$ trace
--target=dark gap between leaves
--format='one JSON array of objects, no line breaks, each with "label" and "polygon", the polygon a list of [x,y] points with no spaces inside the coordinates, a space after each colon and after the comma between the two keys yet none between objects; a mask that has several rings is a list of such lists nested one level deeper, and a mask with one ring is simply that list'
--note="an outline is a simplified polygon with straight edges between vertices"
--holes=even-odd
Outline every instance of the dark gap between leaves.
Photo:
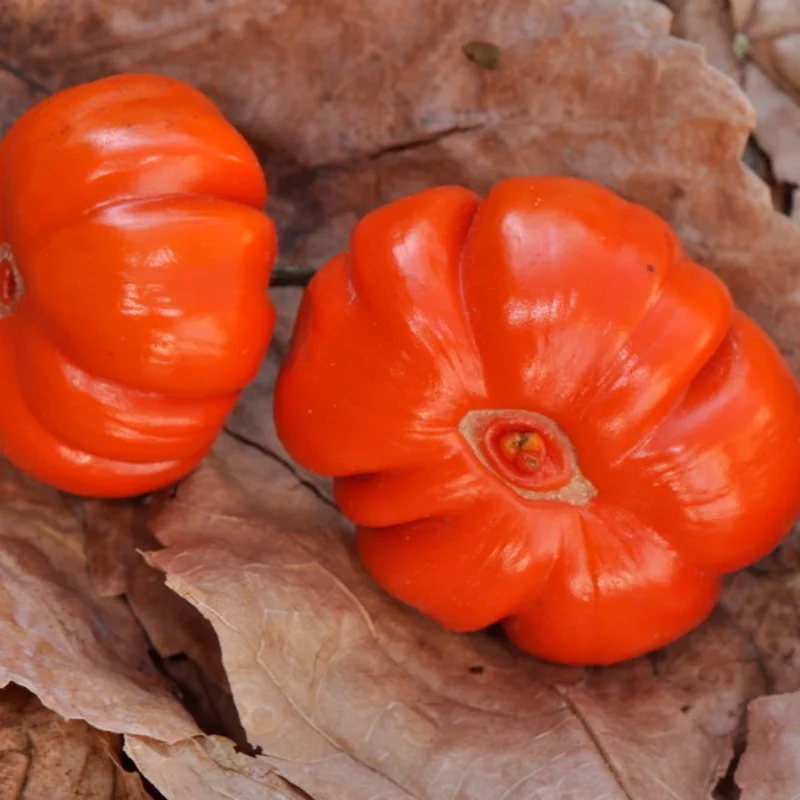
[{"label": "dark gap between leaves", "polygon": [[[250,746],[231,695],[212,681],[195,661],[183,653],[167,658],[163,657],[151,647],[149,653],[158,670],[168,682],[176,698],[185,707],[204,734],[224,736],[233,742],[237,752],[253,756],[260,754],[260,749]],[[200,692],[193,681],[181,680],[181,667],[193,668],[199,680]]]},{"label": "dark gap between leaves", "polygon": [[138,769],[135,763],[127,754],[123,748],[120,748],[119,757],[119,762],[121,766],[126,772],[138,774],[146,792],[155,800],[168,800]]},{"label": "dark gap between leaves", "polygon": [[736,737],[733,747],[734,751],[725,774],[721,777],[712,791],[712,798],[715,800],[740,800],[741,792],[735,781],[735,773],[746,746],[745,730],[740,730]]},{"label": "dark gap between leaves", "polygon": [[743,163],[767,184],[770,190],[773,207],[781,213],[787,215],[791,214],[793,201],[792,194],[793,185],[778,180],[775,174],[772,159],[760,145],[755,136],[751,136],[748,141],[747,146],[743,154]]},{"label": "dark gap between leaves", "polygon": [[0,70],[8,72],[26,84],[34,91],[47,95],[52,93],[50,89],[36,78],[29,74],[25,71],[4,60],[0,60]]},{"label": "dark gap between leaves", "polygon": [[787,189],[786,206],[785,214],[791,216],[795,210],[795,193],[798,189],[798,184],[786,183],[785,185]]}]

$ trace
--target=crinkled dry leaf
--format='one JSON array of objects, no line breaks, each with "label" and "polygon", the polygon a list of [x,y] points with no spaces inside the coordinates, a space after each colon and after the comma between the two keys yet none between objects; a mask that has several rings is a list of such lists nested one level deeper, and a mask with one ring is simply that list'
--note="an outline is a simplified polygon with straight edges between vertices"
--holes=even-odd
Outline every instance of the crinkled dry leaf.
[{"label": "crinkled dry leaf", "polygon": [[757,648],[722,608],[717,608],[707,622],[670,646],[652,655],[656,674],[683,690],[687,699],[683,710],[704,732],[713,737],[732,735],[731,740],[738,734],[748,701],[766,692],[767,685],[760,653]]},{"label": "crinkled dry leaf", "polygon": [[709,64],[735,80],[739,79],[740,66],[735,54],[733,46],[735,30],[730,7],[730,0],[665,0],[675,15],[672,28],[674,34],[687,40],[696,42],[704,47]]},{"label": "crinkled dry leaf", "polygon": [[[716,778],[720,753],[681,710],[687,698],[655,678],[646,662],[584,674],[537,664],[488,638],[450,636],[389,601],[356,565],[347,528],[331,525],[329,510],[313,493],[294,481],[290,492],[307,507],[308,518],[284,510],[281,485],[293,479],[277,461],[226,437],[203,468],[182,486],[174,503],[160,520],[157,533],[170,548],[151,557],[168,575],[169,585],[204,612],[218,631],[233,692],[250,742],[261,747],[282,775],[319,800],[343,796],[331,790],[334,782],[355,787],[378,771],[413,797],[489,800],[586,792],[588,787],[611,798],[704,798]],[[243,515],[234,512],[243,497],[250,500]],[[308,530],[314,516],[320,528]]]},{"label": "crinkled dry leaf", "polygon": [[5,462],[0,461],[0,666],[0,687],[12,681],[33,691],[46,706],[68,719],[83,719],[101,730],[139,733],[172,742],[199,732],[185,709],[175,702],[149,660],[146,641],[123,601],[97,597],[89,580],[80,523],[57,494],[22,477]]},{"label": "crinkled dry leaf", "polygon": [[11,685],[0,691],[0,796],[5,800],[109,800],[147,800],[151,796],[145,791],[138,774],[124,771],[118,760],[121,744],[119,737],[98,731],[79,721],[66,721],[43,707],[39,701],[22,688]]},{"label": "crinkled dry leaf", "polygon": [[774,172],[780,180],[794,184],[800,183],[800,5],[790,0],[762,0],[757,3],[750,0],[735,0],[731,5],[734,22],[737,28],[746,38],[750,62],[744,71],[744,87],[758,114],[758,126],[756,132],[759,142],[772,159]]},{"label": "crinkled dry leaf", "polygon": [[754,64],[748,64],[744,71],[744,88],[758,115],[758,124],[756,130],[756,136],[760,145],[770,156],[774,173],[779,180],[796,184],[800,183],[800,106],[779,88]]},{"label": "crinkled dry leaf", "polygon": [[[266,156],[285,255],[316,261],[340,248],[356,215],[397,196],[438,183],[462,183],[483,191],[500,177],[522,173],[568,173],[596,180],[658,211],[676,227],[691,254],[721,273],[744,308],[768,328],[794,366],[800,369],[799,278],[800,229],[772,210],[768,191],[739,161],[754,120],[753,110],[732,82],[706,65],[700,48],[669,37],[670,11],[652,0],[500,0],[491,4],[480,0],[383,0],[331,0],[325,3],[242,3],[237,0],[201,0],[156,6],[132,0],[45,0],[35,3],[6,0],[0,34],[0,56],[54,88],[117,71],[148,69],[186,79],[208,92]],[[463,46],[477,37],[497,45],[503,54],[496,70],[486,70],[464,56]]]},{"label": "crinkled dry leaf", "polygon": [[786,693],[800,690],[800,584],[800,573],[757,573],[750,571],[737,574],[730,579],[721,600],[721,607],[738,628],[753,643],[764,679],[766,692],[775,693]]},{"label": "crinkled dry leaf", "polygon": [[161,660],[160,669],[172,680],[177,696],[190,712],[205,733],[229,737],[238,747],[247,748],[247,738],[242,726],[229,688],[221,688],[197,662],[185,656],[181,655]]},{"label": "crinkled dry leaf", "polygon": [[246,742],[232,698],[222,662],[218,639],[210,623],[192,605],[166,587],[163,573],[149,565],[140,553],[159,546],[146,526],[148,513],[162,498],[154,497],[148,502],[83,501],[79,507],[84,525],[89,573],[96,590],[103,596],[125,595],[127,602],[159,657],[159,667],[171,681],[174,693],[206,733],[225,734],[241,745]]},{"label": "crinkled dry leaf", "polygon": [[[704,46],[710,63],[740,83],[757,114],[756,138],[760,146],[770,157],[777,180],[794,184],[800,183],[800,53],[800,5],[792,0],[774,0],[756,3],[752,0],[670,0],[669,5],[676,14],[673,31]],[[738,46],[741,52],[738,58],[734,51]]]},{"label": "crinkled dry leaf", "polygon": [[796,99],[800,99],[800,6],[792,0],[731,0],[731,11],[736,29],[747,37],[749,55],[777,85]]},{"label": "crinkled dry leaf", "polygon": [[[542,22],[529,47],[492,74],[480,97],[513,97],[527,88],[525,102],[510,116],[482,122],[475,129],[442,133],[410,147],[379,153],[368,159],[294,175],[303,185],[303,196],[296,198],[295,218],[284,208],[284,240],[298,264],[331,255],[345,246],[344,234],[353,218],[386,201],[436,183],[463,183],[484,192],[498,178],[523,172],[577,174],[600,182],[656,210],[675,226],[691,256],[716,270],[730,285],[739,303],[768,329],[796,369],[800,368],[800,328],[798,324],[800,231],[773,208],[769,191],[739,160],[755,119],[751,105],[731,81],[704,64],[701,51],[660,35],[661,21],[652,5],[650,19],[613,26],[602,15],[608,4],[597,1],[577,25],[559,27],[560,37],[550,36],[551,27]],[[309,195],[315,199],[314,216],[307,213]],[[597,58],[603,61],[604,69],[596,70]],[[313,241],[303,236],[313,230]]]},{"label": "crinkled dry leaf", "polygon": [[95,587],[102,596],[125,595],[131,608],[158,654],[164,659],[185,653],[201,666],[211,679],[227,690],[227,682],[222,665],[217,638],[208,622],[190,605],[165,586],[163,575],[147,564],[140,553],[158,546],[146,526],[147,508],[141,503],[100,501],[87,501],[81,507],[86,535],[86,548],[90,576]]},{"label": "crinkled dry leaf", "polygon": [[778,695],[760,698],[751,703],[748,726],[748,745],[735,773],[735,779],[742,792],[739,800],[797,800],[800,794],[800,692],[788,695]]},{"label": "crinkled dry leaf", "polygon": [[[126,740],[126,750],[149,781],[168,798],[190,798],[196,800],[309,800],[309,796],[281,778],[265,758],[247,756],[235,751],[231,743],[219,737],[200,738],[170,745],[130,735]],[[374,800],[395,800],[389,795],[373,795]],[[357,794],[347,793],[339,797],[356,800]]]}]

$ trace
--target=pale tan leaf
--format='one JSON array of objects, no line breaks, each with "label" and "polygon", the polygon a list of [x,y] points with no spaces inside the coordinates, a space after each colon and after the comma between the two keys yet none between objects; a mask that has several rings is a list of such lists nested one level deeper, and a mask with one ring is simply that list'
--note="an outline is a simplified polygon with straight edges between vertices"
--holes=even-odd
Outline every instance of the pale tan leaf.
[{"label": "pale tan leaf", "polygon": [[752,571],[738,573],[730,579],[721,599],[721,606],[740,631],[750,640],[755,648],[764,678],[766,692],[783,693],[800,690],[800,618],[798,611],[800,600],[800,573],[796,572],[758,574]]},{"label": "pale tan leaf", "polygon": [[759,143],[770,156],[774,173],[779,180],[795,184],[800,183],[800,106],[781,90],[754,64],[748,64],[744,72],[744,87],[758,114],[758,122],[756,133]]},{"label": "pale tan leaf", "polygon": [[741,790],[740,800],[797,800],[800,794],[800,693],[759,698],[751,703],[748,727],[748,744],[735,775],[736,782]]},{"label": "pale tan leaf", "polygon": [[164,682],[151,665],[143,636],[126,605],[118,599],[101,598],[94,593],[88,574],[80,522],[66,507],[58,494],[24,478],[5,462],[0,461],[0,666],[0,687],[12,681],[34,692],[48,708],[69,719],[82,719],[103,730],[140,733],[172,742],[198,732],[189,715],[172,699]]},{"label": "pale tan leaf", "polygon": [[[611,797],[704,797],[716,774],[718,754],[712,739],[703,735],[680,710],[686,700],[654,677],[646,662],[587,674],[540,665],[489,639],[451,636],[393,604],[374,587],[354,561],[346,528],[333,526],[326,506],[296,482],[290,491],[316,513],[320,531],[309,531],[309,522],[279,509],[283,467],[254,449],[223,438],[213,458],[183,486],[158,529],[169,549],[151,557],[168,572],[169,584],[203,611],[216,627],[233,691],[249,740],[270,756],[292,764],[280,772],[317,798],[310,785],[321,767],[335,762],[357,787],[366,767],[381,772],[413,796],[436,800],[457,795],[466,799],[523,798],[540,789],[543,797],[593,787]],[[253,507],[241,518],[226,511],[244,493],[253,496]],[[667,748],[676,756],[668,762],[659,756]],[[272,527],[277,518],[286,528]]]},{"label": "pale tan leaf", "polygon": [[[800,62],[800,37],[785,33],[797,24],[800,6],[793,2],[754,3],[750,0],[670,0],[669,4],[675,13],[673,29],[675,33],[703,46],[710,63],[740,83],[757,114],[755,135],[759,145],[769,156],[776,180],[797,184],[800,180],[800,95],[794,96],[786,91],[787,65],[774,63],[778,53],[786,52],[788,63]],[[733,51],[736,47],[742,48],[738,58]]]},{"label": "pale tan leaf", "polygon": [[745,70],[743,85],[758,114],[756,134],[760,144],[772,159],[775,173],[780,180],[795,184],[800,181],[800,5],[792,0],[736,0],[731,7],[733,23],[747,42],[747,56],[750,61]]},{"label": "pale tan leaf", "polygon": [[[169,745],[134,736],[127,736],[125,749],[145,776],[170,800],[272,800],[309,800],[309,795],[281,777],[277,768],[262,756],[253,757],[235,751],[231,743],[220,737],[199,738]],[[409,800],[409,796],[373,776],[370,788],[333,781],[322,786],[319,795],[315,792],[314,799],[326,797],[346,800]]]},{"label": "pale tan leaf", "polygon": [[120,737],[98,731],[79,721],[67,721],[43,707],[39,701],[25,690],[13,685],[0,691],[0,797],[6,800],[147,800],[150,796],[144,789],[138,774],[126,772],[119,764]]},{"label": "pale tan leaf", "polygon": [[86,536],[86,549],[90,575],[97,590],[103,596],[126,595],[129,605],[145,631],[152,645],[163,659],[185,653],[201,666],[205,671],[223,690],[227,689],[227,681],[222,666],[217,639],[209,623],[190,605],[165,586],[163,575],[148,565],[139,552],[158,545],[146,528],[148,509],[144,503],[101,501],[93,501],[82,503],[81,510]]},{"label": "pale tan leaf", "polygon": [[740,29],[745,30],[753,39],[773,39],[800,28],[800,6],[793,0],[735,0],[732,4],[734,12],[734,17]]},{"label": "pale tan leaf", "polygon": [[724,608],[717,608],[707,622],[670,646],[652,656],[657,674],[685,692],[686,704],[681,708],[699,727],[712,737],[737,736],[749,701],[766,692],[768,679],[764,671],[761,654],[753,642],[726,613]]},{"label": "pale tan leaf", "polygon": [[672,30],[675,35],[697,43],[704,47],[708,63],[734,80],[739,81],[740,65],[734,53],[733,46],[735,31],[731,13],[729,0],[668,0],[667,4],[674,13]]},{"label": "pale tan leaf", "polygon": [[[760,144],[772,158],[776,175],[781,180],[798,183],[800,144],[800,5],[792,0],[767,0],[757,3],[752,0],[670,0],[669,4],[675,12],[674,32],[703,46],[711,64],[741,83],[758,116],[756,135]],[[736,35],[741,39],[742,57],[738,60],[733,53]]]},{"label": "pale tan leaf", "polygon": [[225,736],[241,747],[247,747],[247,737],[243,729],[229,688],[223,688],[194,660],[183,655],[162,660],[160,668],[172,681],[176,695],[185,707],[190,710],[193,717],[205,733]]},{"label": "pale tan leaf", "polygon": [[748,28],[752,19],[757,4],[760,0],[730,0],[730,8],[734,24],[738,30],[744,30]]}]

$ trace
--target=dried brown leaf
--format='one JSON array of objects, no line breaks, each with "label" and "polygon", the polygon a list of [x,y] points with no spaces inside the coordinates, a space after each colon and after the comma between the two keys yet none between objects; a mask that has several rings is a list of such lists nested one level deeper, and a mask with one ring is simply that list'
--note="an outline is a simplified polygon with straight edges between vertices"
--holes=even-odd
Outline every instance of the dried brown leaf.
[{"label": "dried brown leaf", "polygon": [[658,675],[684,691],[687,700],[683,710],[702,730],[712,737],[730,736],[732,742],[739,732],[748,702],[766,691],[768,682],[758,648],[722,607],[715,610],[710,619],[702,626],[652,657]]},{"label": "dried brown leaf", "polygon": [[792,0],[736,0],[732,4],[733,19],[739,31],[746,35],[749,47],[748,54],[787,94],[794,96],[795,100],[800,99],[800,6]]},{"label": "dried brown leaf", "polygon": [[147,508],[141,503],[102,501],[89,501],[82,504],[81,510],[86,537],[86,551],[93,584],[102,596],[126,595],[128,603],[156,651],[164,659],[185,653],[200,665],[224,691],[228,686],[221,660],[217,638],[208,622],[193,607],[167,588],[162,574],[147,564],[140,552],[155,548],[158,544],[147,529]]},{"label": "dried brown leaf", "polygon": [[[147,69],[189,80],[211,95],[266,156],[286,255],[315,262],[341,248],[354,219],[377,204],[436,183],[462,183],[482,191],[503,176],[522,173],[566,173],[596,180],[659,212],[676,227],[691,255],[715,269],[731,286],[739,302],[768,329],[796,368],[800,368],[799,229],[772,209],[768,189],[741,165],[740,156],[755,121],[752,107],[730,80],[706,66],[700,48],[669,37],[670,13],[653,0],[567,0],[501,1],[335,0],[323,4],[194,0],[155,4],[129,0],[45,0],[35,3],[6,0],[0,34],[0,55],[54,88],[117,71]],[[498,45],[502,54],[497,70],[486,70],[464,57],[461,47],[477,38]]]},{"label": "dried brown leaf", "polygon": [[[278,775],[273,767],[263,758],[251,757],[235,751],[231,743],[219,737],[200,738],[170,745],[135,736],[127,736],[125,748],[127,752],[151,783],[168,798],[190,798],[196,800],[308,800],[308,795],[296,789]],[[356,794],[342,794],[341,799],[356,800]],[[390,800],[389,796],[373,795],[375,799]]]},{"label": "dried brown leaf", "polygon": [[67,721],[43,707],[37,699],[22,688],[11,685],[0,691],[0,796],[5,800],[107,800],[147,800],[151,796],[145,791],[138,774],[124,771],[118,760],[121,747],[120,737],[98,731],[79,721]]},{"label": "dried brown leaf", "polygon": [[[770,157],[774,174],[778,180],[795,184],[800,183],[800,65],[800,6],[792,0],[772,0],[756,3],[751,0],[669,0],[676,15],[673,31],[704,46],[710,63],[739,82],[757,113],[756,138],[760,146]],[[733,51],[736,46],[741,47],[741,58],[737,58]]]},{"label": "dried brown leaf", "polygon": [[756,136],[760,145],[771,158],[773,171],[779,180],[800,185],[800,106],[779,88],[754,64],[748,64],[744,71],[744,88],[758,115],[758,124],[756,130]]},{"label": "dried brown leaf", "polygon": [[[760,679],[761,689],[757,692],[772,695],[755,699],[749,705],[743,756],[735,774],[736,782],[742,790],[741,800],[796,800],[800,791],[800,729],[797,722],[800,717],[800,574],[798,570],[797,534],[793,534],[777,552],[751,570],[732,576],[728,581],[717,613],[729,621],[729,630],[735,630],[749,644],[748,663]],[[716,703],[712,710],[718,713],[725,708]],[[758,679],[751,681],[750,689],[758,687]],[[704,630],[692,635],[708,636]]]},{"label": "dried brown leaf", "polygon": [[80,522],[65,506],[59,495],[21,476],[5,462],[0,461],[0,660],[0,687],[11,681],[26,687],[40,698],[45,705],[67,719],[83,719],[101,730],[139,733],[172,742],[199,732],[190,717],[172,698],[148,657],[146,641],[123,601],[96,596],[89,579]]},{"label": "dried brown leaf", "polygon": [[737,81],[740,76],[740,65],[733,48],[735,29],[730,7],[730,0],[667,0],[667,4],[674,13],[672,30],[675,35],[703,46],[710,65]]},{"label": "dried brown leaf", "polygon": [[138,513],[135,503],[125,502],[86,501],[78,506],[83,517],[85,534],[85,548],[90,578],[95,589],[100,596],[111,597],[122,595],[129,589],[131,582],[130,574],[136,567],[136,562],[143,560],[136,551],[133,539],[133,529]]},{"label": "dried brown leaf", "polygon": [[[769,189],[741,164],[741,155],[756,118],[746,98],[729,79],[706,66],[699,50],[660,35],[660,20],[655,14],[623,31],[602,17],[606,2],[599,2],[586,12],[581,26],[564,26],[559,38],[548,38],[546,22],[540,20],[540,35],[505,74],[502,66],[497,72],[497,85],[485,86],[481,97],[509,96],[525,87],[529,93],[512,115],[482,122],[475,128],[419,138],[414,146],[374,153],[372,157],[325,169],[299,170],[285,178],[278,169],[277,192],[293,181],[303,186],[302,195],[288,193],[282,219],[285,245],[294,261],[318,260],[343,249],[351,219],[384,202],[434,184],[459,183],[484,191],[498,178],[519,173],[568,173],[596,180],[657,211],[675,226],[691,256],[717,271],[727,281],[740,305],[766,327],[796,369],[800,368],[800,327],[797,322],[800,231],[773,208]],[[314,233],[310,249],[304,234]],[[599,57],[605,69],[594,68]],[[636,81],[621,78],[636,74]]]},{"label": "dried brown leaf", "polygon": [[149,502],[84,501],[79,507],[84,527],[89,572],[96,590],[103,596],[125,595],[128,603],[158,655],[160,669],[171,681],[174,692],[204,732],[226,735],[242,746],[247,743],[235,708],[222,662],[218,640],[210,623],[190,604],[167,587],[163,573],[148,564],[140,552],[159,547],[146,526],[150,506],[156,506],[160,498],[151,498]]},{"label": "dried brown leaf", "polygon": [[800,693],[759,698],[751,703],[748,728],[748,745],[743,755],[735,774],[735,780],[741,791],[741,800],[796,800],[800,794],[800,705]]},{"label": "dried brown leaf", "polygon": [[196,661],[184,656],[178,656],[161,661],[160,665],[162,670],[172,681],[179,699],[190,712],[205,733],[225,736],[240,747],[247,748],[247,738],[240,721],[230,690],[221,688]]},{"label": "dried brown leaf", "polygon": [[800,573],[794,572],[758,573],[749,570],[731,577],[721,598],[721,605],[730,619],[755,648],[764,679],[766,691],[772,693],[786,693],[800,690],[800,618],[798,611],[800,600]]},{"label": "dried brown leaf", "polygon": [[[184,485],[159,525],[159,535],[170,548],[151,557],[167,572],[170,586],[203,610],[217,630],[234,695],[250,742],[261,747],[285,777],[319,799],[341,797],[330,789],[334,780],[357,787],[376,770],[414,797],[498,799],[586,791],[588,786],[611,797],[704,797],[717,772],[718,749],[680,710],[686,700],[655,677],[646,662],[585,674],[538,664],[487,638],[451,636],[395,605],[374,587],[355,562],[346,527],[332,525],[328,507],[296,482],[291,491],[317,519],[318,530],[281,506],[285,469],[255,449],[224,438],[208,463]],[[242,516],[231,512],[243,494],[252,498],[251,510]]]}]

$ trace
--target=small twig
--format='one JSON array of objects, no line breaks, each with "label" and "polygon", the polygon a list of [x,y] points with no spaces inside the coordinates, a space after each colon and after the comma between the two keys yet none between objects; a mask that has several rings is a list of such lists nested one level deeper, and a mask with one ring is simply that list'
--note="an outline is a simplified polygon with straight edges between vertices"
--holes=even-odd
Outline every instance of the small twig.
[{"label": "small twig", "polygon": [[23,70],[9,63],[4,60],[0,60],[0,71],[6,71],[13,75],[26,84],[35,91],[49,95],[53,92],[44,84]]},{"label": "small twig", "polygon": [[273,271],[270,282],[270,286],[275,287],[300,286],[306,286],[314,275],[317,270],[299,268],[288,265],[279,265]]}]

